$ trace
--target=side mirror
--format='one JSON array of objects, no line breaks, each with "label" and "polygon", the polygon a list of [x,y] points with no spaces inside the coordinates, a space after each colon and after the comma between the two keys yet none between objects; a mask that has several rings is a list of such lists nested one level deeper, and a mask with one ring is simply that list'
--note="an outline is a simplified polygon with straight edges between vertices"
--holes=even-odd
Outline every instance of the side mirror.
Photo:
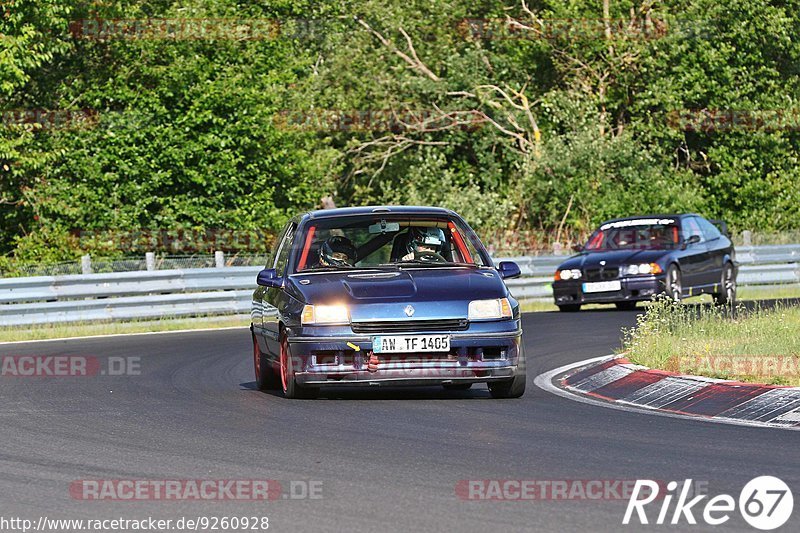
[{"label": "side mirror", "polygon": [[581,244],[575,244],[571,246],[571,249],[576,252],[581,252],[584,250],[584,246]]},{"label": "side mirror", "polygon": [[519,266],[515,262],[509,261],[504,261],[499,263],[498,267],[498,271],[500,275],[501,279],[508,279],[518,277],[522,274]]},{"label": "side mirror", "polygon": [[268,268],[259,272],[257,276],[257,284],[260,286],[278,288],[282,286],[282,280],[278,276],[276,270],[273,268]]},{"label": "side mirror", "polygon": [[691,245],[696,244],[700,242],[700,236],[698,235],[693,235],[688,238],[688,239],[684,241],[684,247],[687,247]]}]

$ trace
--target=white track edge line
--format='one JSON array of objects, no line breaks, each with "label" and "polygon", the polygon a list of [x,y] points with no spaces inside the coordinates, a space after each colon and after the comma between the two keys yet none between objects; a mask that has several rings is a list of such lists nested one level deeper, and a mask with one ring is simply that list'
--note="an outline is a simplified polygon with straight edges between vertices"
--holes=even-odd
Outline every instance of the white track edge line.
[{"label": "white track edge line", "polygon": [[721,418],[694,416],[668,412],[655,408],[649,408],[632,404],[604,401],[568,391],[553,384],[553,378],[575,368],[619,357],[618,355],[605,355],[565,365],[538,375],[534,380],[534,384],[542,390],[573,401],[622,411],[661,416],[680,419],[740,426],[752,428],[761,428],[800,431],[800,427],[785,426],[763,422],[750,421]]}]

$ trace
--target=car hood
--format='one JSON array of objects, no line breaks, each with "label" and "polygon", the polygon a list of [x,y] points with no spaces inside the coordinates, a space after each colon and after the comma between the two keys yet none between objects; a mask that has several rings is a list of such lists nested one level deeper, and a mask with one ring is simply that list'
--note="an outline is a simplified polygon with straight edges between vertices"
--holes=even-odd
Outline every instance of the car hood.
[{"label": "car hood", "polygon": [[[607,267],[615,267],[628,264],[656,263],[671,252],[670,250],[605,250],[601,251],[580,252],[582,253],[571,257],[560,265],[558,269],[573,268],[588,268],[604,266]],[[604,265],[599,264],[602,261],[606,261]]]},{"label": "car hood", "polygon": [[404,313],[405,305],[414,304],[414,319],[440,318],[444,315],[465,316],[469,300],[498,298],[508,296],[508,290],[494,269],[424,267],[388,271],[334,272],[330,273],[296,274],[290,277],[291,282],[306,303],[319,304],[339,303],[349,305],[355,320],[361,308],[372,317],[393,318],[408,318]]}]

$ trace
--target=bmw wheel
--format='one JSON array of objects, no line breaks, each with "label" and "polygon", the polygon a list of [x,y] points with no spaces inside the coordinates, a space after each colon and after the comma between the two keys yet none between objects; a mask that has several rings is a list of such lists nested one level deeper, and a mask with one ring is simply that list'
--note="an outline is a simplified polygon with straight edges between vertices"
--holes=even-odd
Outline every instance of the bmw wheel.
[{"label": "bmw wheel", "polygon": [[720,292],[712,294],[714,302],[719,305],[727,305],[731,306],[735,304],[737,288],[733,265],[731,263],[727,263],[723,269],[721,279],[720,288]]},{"label": "bmw wheel", "polygon": [[668,297],[676,303],[682,301],[682,277],[680,271],[676,265],[670,265],[667,272],[666,283],[666,293]]}]

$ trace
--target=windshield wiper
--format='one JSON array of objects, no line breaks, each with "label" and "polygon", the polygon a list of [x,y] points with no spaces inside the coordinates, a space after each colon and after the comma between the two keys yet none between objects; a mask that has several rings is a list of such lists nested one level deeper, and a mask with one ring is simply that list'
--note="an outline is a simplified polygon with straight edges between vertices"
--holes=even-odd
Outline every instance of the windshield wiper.
[{"label": "windshield wiper", "polygon": [[420,265],[424,266],[441,267],[458,266],[458,263],[442,262],[434,262],[419,260],[409,260],[395,263],[398,267],[402,267],[406,265],[420,266]]},{"label": "windshield wiper", "polygon": [[343,271],[359,269],[356,267],[346,266],[316,266],[312,268],[305,269],[301,272],[310,272],[331,271]]},{"label": "windshield wiper", "polygon": [[381,267],[395,267],[399,268],[408,265],[418,266],[419,265],[441,267],[463,267],[478,268],[481,266],[475,263],[453,262],[430,262],[418,260],[408,260],[406,261],[402,261],[387,263],[383,263],[376,266]]}]

